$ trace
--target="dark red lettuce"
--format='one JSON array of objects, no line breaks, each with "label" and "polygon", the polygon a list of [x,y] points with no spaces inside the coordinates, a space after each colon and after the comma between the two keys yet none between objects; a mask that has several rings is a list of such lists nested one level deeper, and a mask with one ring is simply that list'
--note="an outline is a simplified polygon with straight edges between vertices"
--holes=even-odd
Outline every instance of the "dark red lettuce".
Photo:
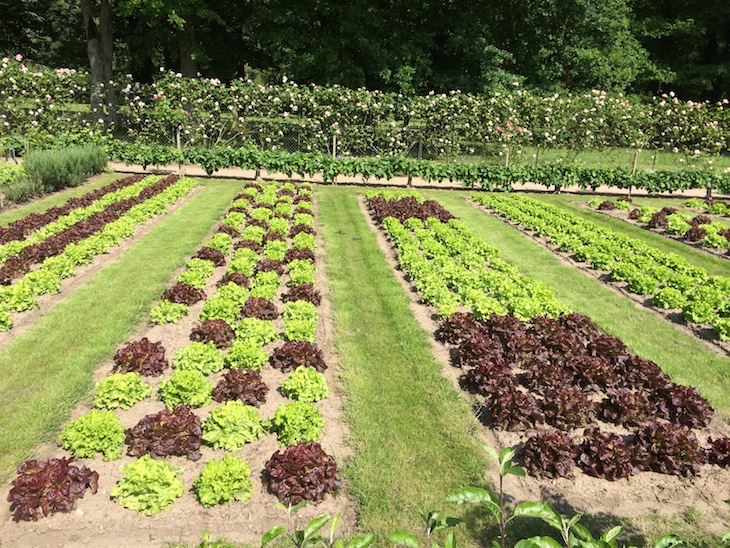
[{"label": "dark red lettuce", "polygon": [[178,283],[163,292],[160,300],[166,300],[175,303],[191,306],[200,301],[206,298],[206,296],[204,292],[188,284],[182,283]]},{"label": "dark red lettuce", "polygon": [[246,405],[250,405],[258,407],[265,402],[269,389],[262,379],[260,371],[256,370],[236,369],[232,369],[227,372],[224,377],[216,386],[213,390],[213,400],[220,402],[238,399]]},{"label": "dark red lettuce", "polygon": [[579,467],[588,475],[612,481],[640,473],[640,468],[637,462],[635,447],[631,444],[625,442],[622,437],[615,433],[601,432],[596,426],[585,429],[583,441],[580,446],[577,461]]},{"label": "dark red lettuce", "polygon": [[318,348],[316,344],[305,341],[291,341],[283,344],[283,346],[275,348],[270,355],[270,362],[273,367],[286,373],[294,370],[299,366],[306,366],[313,367],[320,372],[324,371],[327,367],[324,358],[323,352]]},{"label": "dark red lettuce", "polygon": [[321,302],[321,295],[319,291],[315,289],[312,283],[306,283],[297,285],[291,287],[290,290],[282,295],[283,302],[288,302],[300,300],[305,300],[318,307]]},{"label": "dark red lettuce", "polygon": [[133,372],[137,372],[144,376],[159,376],[170,365],[165,357],[165,349],[161,342],[151,342],[146,336],[140,340],[131,342],[117,351],[114,357],[114,371],[122,373]]},{"label": "dark red lettuce", "polygon": [[145,416],[132,428],[126,431],[125,442],[128,446],[127,455],[138,457],[148,453],[152,458],[161,459],[169,455],[185,456],[192,461],[200,460],[201,455],[199,450],[202,442],[202,423],[200,418],[196,415],[184,404],[180,404],[172,411],[165,409],[155,414]]},{"label": "dark red lettuce", "polygon": [[525,441],[518,455],[519,460],[528,473],[534,476],[547,478],[562,477],[571,477],[578,452],[578,448],[572,438],[567,433],[552,429],[547,430],[539,430]]},{"label": "dark red lettuce", "polygon": [[214,343],[217,348],[222,349],[230,347],[235,336],[233,328],[223,319],[215,319],[211,320],[205,320],[193,329],[190,336],[190,340],[205,343],[210,342]]}]

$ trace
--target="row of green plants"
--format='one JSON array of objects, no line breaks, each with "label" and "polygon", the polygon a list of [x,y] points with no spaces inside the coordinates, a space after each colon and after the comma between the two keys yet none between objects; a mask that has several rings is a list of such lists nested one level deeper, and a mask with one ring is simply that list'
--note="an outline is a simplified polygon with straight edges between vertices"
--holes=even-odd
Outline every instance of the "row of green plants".
[{"label": "row of green plants", "polygon": [[97,213],[86,220],[85,231],[68,230],[59,232],[55,247],[45,254],[40,267],[31,270],[25,267],[19,271],[20,277],[10,285],[0,286],[0,330],[9,331],[13,324],[12,314],[38,308],[37,296],[58,293],[61,289],[61,280],[75,276],[78,267],[91,263],[96,256],[105,253],[125,238],[133,236],[137,226],[156,216],[166,213],[170,206],[188,195],[198,184],[195,180],[170,176],[148,186],[135,196],[127,198],[124,209],[110,205],[115,210],[106,215],[108,208]]},{"label": "row of green plants", "polygon": [[[114,372],[98,383],[93,398],[95,408],[68,424],[60,436],[61,445],[73,456],[44,462],[28,461],[19,468],[9,499],[16,520],[33,520],[56,511],[70,510],[88,486],[95,493],[99,479],[95,472],[69,464],[76,458],[120,459],[126,443],[127,455],[140,458],[121,467],[122,477],[112,490],[112,497],[123,506],[148,516],[162,511],[184,493],[181,468],[163,459],[180,455],[193,462],[202,458],[201,445],[226,452],[223,458],[206,461],[192,487],[197,499],[205,508],[235,500],[248,501],[253,494],[250,466],[237,455],[246,444],[275,432],[282,449],[274,453],[266,465],[267,485],[282,505],[296,505],[303,501],[318,501],[340,485],[335,461],[318,444],[324,424],[320,410],[312,404],[329,395],[322,352],[314,345],[318,319],[319,292],[314,288],[314,238],[311,189],[307,186],[250,184],[236,197],[217,232],[200,249],[151,312],[152,324],[178,323],[199,302],[200,322],[192,330],[189,344],[178,349],[169,364],[162,344],[145,338],[130,342],[116,352]],[[145,416],[133,428],[123,429],[119,413],[152,396],[155,389],[143,377],[160,377],[171,364],[173,375],[157,381],[157,397],[165,407],[158,413]],[[280,392],[292,402],[280,404],[271,419],[262,419],[257,408],[264,402],[269,391],[260,374],[267,364],[289,374],[281,383]],[[280,338],[275,322],[281,315],[285,344],[268,352],[267,345]],[[208,406],[214,400],[221,403],[203,421],[192,409]],[[288,269],[288,292],[282,295],[282,313],[276,303]],[[210,377],[228,369],[215,387]],[[205,290],[218,287],[207,300]],[[212,278],[217,271],[220,278],[215,285]]]},{"label": "row of green plants", "polygon": [[685,321],[690,324],[710,325],[721,340],[730,340],[730,299],[730,279],[723,276],[712,276],[703,268],[694,266],[678,255],[661,251],[641,241],[582,218],[558,207],[523,196],[509,196],[473,194],[471,199],[503,217],[518,224],[542,237],[546,237],[557,250],[571,255],[581,262],[589,263],[593,270],[609,272],[612,280],[621,283],[633,294],[651,296],[653,305],[661,309],[680,311]]},{"label": "row of green plants", "polygon": [[730,173],[688,169],[671,171],[637,172],[622,168],[591,168],[565,164],[495,166],[487,162],[463,163],[417,160],[401,156],[346,158],[311,152],[288,152],[280,150],[268,150],[253,146],[234,148],[187,148],[183,149],[155,144],[147,145],[136,142],[125,142],[112,139],[102,142],[112,160],[145,166],[152,165],[189,164],[201,166],[209,175],[223,168],[236,167],[248,170],[265,170],[270,173],[298,174],[306,178],[319,173],[326,182],[335,181],[340,174],[350,177],[361,176],[366,180],[373,178],[387,180],[396,176],[417,177],[429,182],[457,181],[470,188],[479,187],[485,190],[510,191],[515,184],[534,183],[553,190],[576,185],[584,189],[595,189],[602,186],[624,189],[638,188],[654,193],[679,191],[691,189],[715,189],[722,193],[730,192]]},{"label": "row of green plants", "polygon": [[[365,150],[384,155],[405,154],[416,139],[437,154],[468,154],[488,143],[499,147],[526,146],[576,148],[630,147],[638,149],[661,148],[689,154],[720,154],[728,151],[728,101],[718,103],[682,101],[669,92],[646,102],[620,94],[597,91],[576,94],[568,93],[545,96],[517,86],[511,91],[482,95],[454,92],[416,96],[337,86],[299,85],[288,80],[274,86],[239,80],[223,83],[216,79],[183,78],[177,73],[163,71],[152,85],[135,82],[128,76],[99,84],[116,91],[119,119],[116,130],[148,143],[181,141],[183,146],[256,145],[283,148],[295,139],[297,150],[331,151],[332,137],[337,137],[341,154],[350,155]],[[86,102],[91,92],[89,74],[68,70],[29,66],[13,58],[5,58],[0,65],[0,138],[18,134],[45,147],[58,134],[81,136],[105,130],[108,119],[100,112],[91,113],[77,105]]]}]

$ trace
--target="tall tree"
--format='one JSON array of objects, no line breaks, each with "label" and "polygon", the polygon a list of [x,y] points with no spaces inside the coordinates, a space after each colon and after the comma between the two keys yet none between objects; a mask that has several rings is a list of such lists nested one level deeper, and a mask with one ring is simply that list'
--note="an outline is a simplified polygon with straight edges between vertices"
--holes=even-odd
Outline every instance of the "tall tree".
[{"label": "tall tree", "polygon": [[93,0],[80,0],[83,24],[85,32],[90,69],[91,81],[90,103],[93,113],[97,113],[106,123],[117,123],[116,99],[114,89],[110,83],[113,79],[113,53],[112,0],[100,0],[98,6],[94,4]]}]

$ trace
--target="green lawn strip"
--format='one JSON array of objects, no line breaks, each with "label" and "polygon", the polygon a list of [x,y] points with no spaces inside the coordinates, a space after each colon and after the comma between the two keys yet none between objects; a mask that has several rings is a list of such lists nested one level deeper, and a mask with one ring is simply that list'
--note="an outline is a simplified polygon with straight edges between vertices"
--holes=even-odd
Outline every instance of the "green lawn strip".
[{"label": "green lawn strip", "polygon": [[[395,278],[358,206],[356,189],[318,187],[317,195],[325,247],[326,272],[330,285],[336,330],[335,336],[347,400],[346,416],[355,453],[345,467],[349,490],[357,503],[360,531],[376,533],[381,539],[394,530],[423,531],[420,511],[443,509],[442,498],[460,487],[484,484],[485,454],[475,442],[476,422],[466,402],[441,373],[441,365],[435,360],[429,340],[433,337],[417,323],[409,306],[410,297]],[[477,536],[473,523],[468,535]]]},{"label": "green lawn strip", "polygon": [[35,446],[54,437],[71,410],[91,389],[93,372],[100,363],[111,358],[117,346],[127,340],[148,313],[152,301],[158,297],[175,272],[196,249],[242,186],[230,183],[212,183],[131,247],[119,261],[107,267],[53,308],[27,332],[21,335],[0,353],[0,480],[8,479],[19,462],[33,454]]},{"label": "green lawn strip", "polygon": [[730,418],[730,360],[708,351],[700,341],[683,333],[670,323],[650,311],[639,307],[631,300],[608,289],[598,280],[578,270],[562,263],[552,254],[507,224],[480,211],[465,202],[466,193],[439,193],[427,192],[426,196],[440,201],[447,209],[460,218],[477,234],[499,249],[503,258],[517,266],[520,271],[549,285],[557,297],[573,309],[594,319],[599,326],[609,333],[620,337],[634,352],[657,363],[675,382],[698,387],[723,417]]},{"label": "green lawn strip", "polygon": [[12,222],[25,217],[31,213],[42,213],[51,207],[63,205],[71,198],[81,196],[91,191],[109,184],[114,181],[129,176],[125,174],[113,172],[100,175],[92,180],[77,187],[68,188],[54,193],[47,196],[19,206],[0,214],[0,226],[7,226]]},{"label": "green lawn strip", "polygon": [[672,252],[683,257],[693,265],[706,269],[710,274],[717,275],[730,276],[730,261],[694,249],[685,243],[668,238],[621,220],[585,208],[572,202],[578,201],[575,196],[539,194],[535,194],[531,197],[557,206],[599,225],[631,236],[665,252]]}]

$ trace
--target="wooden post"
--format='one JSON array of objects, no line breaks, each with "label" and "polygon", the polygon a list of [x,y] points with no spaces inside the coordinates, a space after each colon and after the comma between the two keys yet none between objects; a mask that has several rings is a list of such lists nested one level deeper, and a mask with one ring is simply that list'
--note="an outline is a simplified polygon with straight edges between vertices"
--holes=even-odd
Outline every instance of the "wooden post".
[{"label": "wooden post", "polygon": [[639,153],[640,155],[641,149],[637,148],[635,152],[633,163],[632,174],[633,175],[636,173],[638,165]]}]

